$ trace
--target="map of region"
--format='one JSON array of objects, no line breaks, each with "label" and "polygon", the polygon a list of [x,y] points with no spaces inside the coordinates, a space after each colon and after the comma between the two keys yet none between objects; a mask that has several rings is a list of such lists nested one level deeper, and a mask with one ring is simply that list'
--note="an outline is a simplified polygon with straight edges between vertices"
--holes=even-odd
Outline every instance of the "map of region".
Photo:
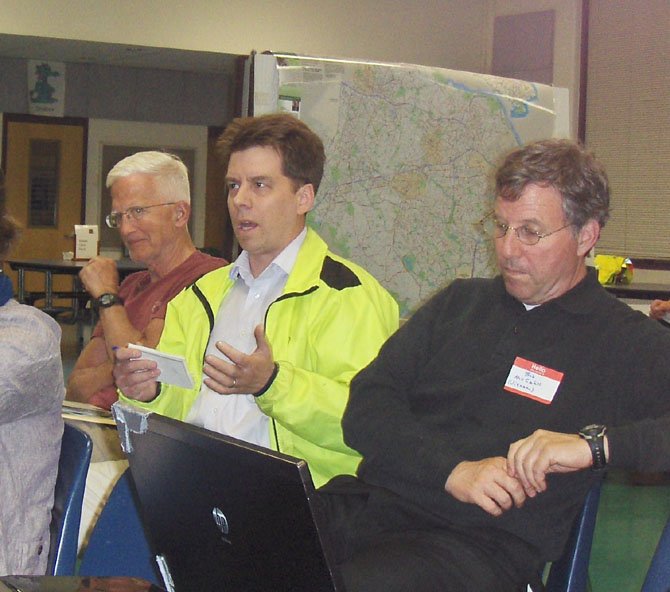
[{"label": "map of region", "polygon": [[459,277],[490,276],[495,273],[490,242],[476,224],[491,210],[491,173],[502,155],[516,145],[557,135],[554,87],[495,77],[436,68],[278,56],[278,108],[294,112],[323,138],[327,157],[326,169],[314,209],[307,219],[335,252],[364,266],[395,296],[405,317],[450,280]]}]

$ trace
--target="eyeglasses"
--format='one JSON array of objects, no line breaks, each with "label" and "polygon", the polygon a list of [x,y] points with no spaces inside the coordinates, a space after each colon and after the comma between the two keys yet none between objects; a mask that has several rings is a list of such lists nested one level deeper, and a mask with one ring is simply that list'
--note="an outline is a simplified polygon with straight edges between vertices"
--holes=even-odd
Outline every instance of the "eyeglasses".
[{"label": "eyeglasses", "polygon": [[124,217],[137,221],[143,218],[147,210],[157,207],[176,204],[178,202],[167,202],[163,203],[146,206],[134,206],[129,208],[122,212],[112,212],[106,216],[105,220],[108,227],[111,228],[118,228],[121,226],[121,222]]},{"label": "eyeglasses", "polygon": [[542,238],[545,238],[573,225],[569,223],[553,231],[546,233],[540,233],[532,229],[525,225],[517,227],[513,227],[503,223],[496,219],[494,215],[489,214],[478,223],[488,235],[498,239],[503,238],[509,230],[513,230],[521,243],[530,246],[536,245]]}]

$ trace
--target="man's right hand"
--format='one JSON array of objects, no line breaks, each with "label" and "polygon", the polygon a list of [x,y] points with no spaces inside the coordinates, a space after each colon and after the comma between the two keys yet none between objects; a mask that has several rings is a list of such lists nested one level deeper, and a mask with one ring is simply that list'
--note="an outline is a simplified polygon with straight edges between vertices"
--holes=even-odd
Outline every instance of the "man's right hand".
[{"label": "man's right hand", "polygon": [[449,476],[445,485],[445,490],[459,501],[476,504],[493,516],[499,516],[513,507],[522,507],[526,499],[526,495],[522,486],[518,479],[510,476],[507,471],[507,463],[504,457],[493,457],[477,461],[463,461],[456,466]]},{"label": "man's right hand", "polygon": [[105,257],[98,256],[89,260],[79,273],[79,277],[85,289],[93,298],[97,298],[103,294],[108,293],[118,294],[119,286],[119,279],[118,270],[115,261]]},{"label": "man's right hand", "polygon": [[160,375],[156,362],[141,358],[141,351],[130,348],[119,348],[114,351],[115,356],[113,374],[116,386],[121,390],[126,397],[143,402],[148,402],[156,398],[157,388],[156,378]]}]

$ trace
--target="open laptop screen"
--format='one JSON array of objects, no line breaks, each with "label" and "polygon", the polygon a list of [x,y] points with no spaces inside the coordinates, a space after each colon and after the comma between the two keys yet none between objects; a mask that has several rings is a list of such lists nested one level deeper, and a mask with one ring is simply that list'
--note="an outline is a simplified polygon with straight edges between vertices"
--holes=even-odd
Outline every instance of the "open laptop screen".
[{"label": "open laptop screen", "polygon": [[140,510],[168,587],[178,592],[214,590],[256,592],[307,591],[311,592],[343,590],[332,561],[327,538],[309,471],[304,461],[204,429],[118,403],[114,408],[120,438],[127,455],[140,503]]}]

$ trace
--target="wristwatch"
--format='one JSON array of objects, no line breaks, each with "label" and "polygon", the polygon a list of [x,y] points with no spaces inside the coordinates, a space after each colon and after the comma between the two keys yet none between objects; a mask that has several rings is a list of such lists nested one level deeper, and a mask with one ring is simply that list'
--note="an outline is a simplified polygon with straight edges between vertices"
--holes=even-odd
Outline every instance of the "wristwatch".
[{"label": "wristwatch", "polygon": [[105,293],[100,296],[92,300],[92,304],[93,308],[96,312],[103,308],[108,308],[115,305],[123,305],[123,301],[121,297],[117,294],[111,293]]},{"label": "wristwatch", "polygon": [[604,438],[607,430],[606,426],[597,424],[591,424],[579,430],[579,436],[583,438],[588,443],[592,453],[593,461],[592,470],[597,471],[606,468],[607,460],[605,455]]}]

